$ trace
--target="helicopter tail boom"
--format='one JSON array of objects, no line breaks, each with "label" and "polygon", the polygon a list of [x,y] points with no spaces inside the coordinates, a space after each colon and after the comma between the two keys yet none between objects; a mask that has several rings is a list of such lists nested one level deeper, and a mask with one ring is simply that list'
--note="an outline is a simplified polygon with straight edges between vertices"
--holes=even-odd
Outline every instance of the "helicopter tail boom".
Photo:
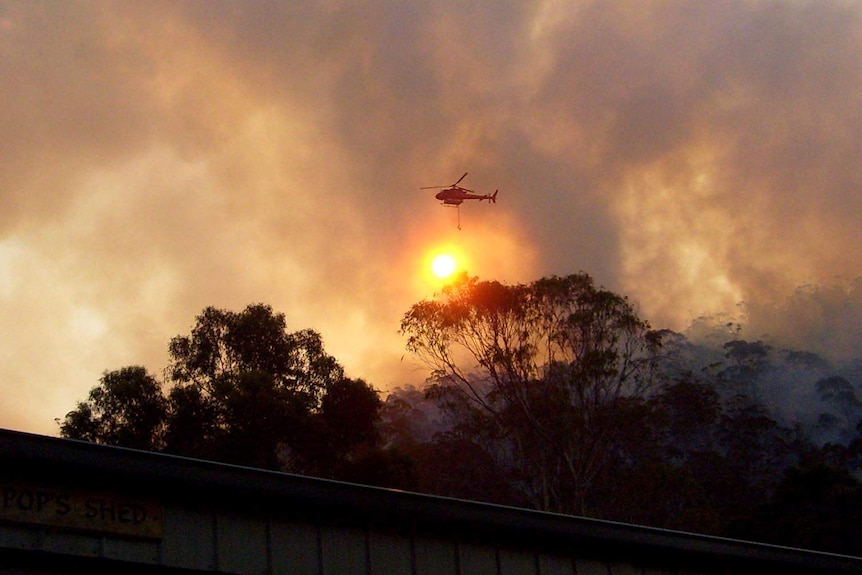
[{"label": "helicopter tail boom", "polygon": [[496,199],[498,191],[497,189],[493,194],[487,194],[483,196],[479,196],[477,199],[481,201],[484,200],[488,200],[490,204],[491,203],[496,203]]}]

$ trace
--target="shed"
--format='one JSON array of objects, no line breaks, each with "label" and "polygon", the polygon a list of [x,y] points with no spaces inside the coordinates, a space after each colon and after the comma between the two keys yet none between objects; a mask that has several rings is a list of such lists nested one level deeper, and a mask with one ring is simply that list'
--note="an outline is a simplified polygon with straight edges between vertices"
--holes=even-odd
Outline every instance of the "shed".
[{"label": "shed", "polygon": [[862,573],[862,558],[858,558],[487,504],[350,484],[0,429],[0,572],[54,574],[79,573],[225,573],[255,575],[295,574],[432,575],[602,575],[781,573]]}]

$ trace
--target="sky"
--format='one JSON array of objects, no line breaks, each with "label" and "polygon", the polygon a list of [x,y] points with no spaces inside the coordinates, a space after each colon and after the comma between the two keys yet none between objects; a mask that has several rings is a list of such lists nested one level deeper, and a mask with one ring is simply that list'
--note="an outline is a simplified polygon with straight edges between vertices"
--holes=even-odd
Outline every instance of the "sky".
[{"label": "sky", "polygon": [[[542,277],[587,272],[601,285],[629,297],[652,326],[684,331],[708,318],[741,320],[743,336],[803,348],[846,362],[862,356],[862,3],[857,1],[729,0],[725,2],[584,0],[381,1],[0,1],[0,427],[49,434],[106,371],[139,364],[161,377],[171,337],[188,333],[205,306],[236,310],[261,302],[286,315],[288,330],[315,329],[348,373],[382,390],[422,382],[429,373],[406,353],[398,324],[409,307],[440,290],[429,264],[437,253],[451,253],[471,276],[523,284]],[[499,189],[498,203],[468,203],[458,211],[441,207],[424,186],[447,185],[467,173],[461,184],[483,194]]]}]

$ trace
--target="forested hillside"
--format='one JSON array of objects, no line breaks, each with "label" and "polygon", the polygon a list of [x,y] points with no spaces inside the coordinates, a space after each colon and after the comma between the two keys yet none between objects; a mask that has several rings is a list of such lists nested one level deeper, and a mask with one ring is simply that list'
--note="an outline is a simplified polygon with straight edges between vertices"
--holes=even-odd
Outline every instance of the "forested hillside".
[{"label": "forested hillside", "polygon": [[170,363],[161,379],[137,365],[106,372],[87,397],[59,421],[61,436],[336,479],[578,515],[853,554],[862,554],[862,485],[862,410],[860,365],[836,365],[809,351],[778,348],[766,341],[742,341],[733,325],[723,325],[697,342],[680,333],[653,328],[626,298],[597,286],[587,274],[577,274],[513,286],[464,276],[433,299],[416,303],[404,316],[401,327],[408,351],[428,364],[428,378],[423,385],[406,384],[384,394],[362,379],[350,379],[314,330],[288,331],[284,316],[259,303],[238,312],[207,308],[197,318],[191,333],[169,340]]}]

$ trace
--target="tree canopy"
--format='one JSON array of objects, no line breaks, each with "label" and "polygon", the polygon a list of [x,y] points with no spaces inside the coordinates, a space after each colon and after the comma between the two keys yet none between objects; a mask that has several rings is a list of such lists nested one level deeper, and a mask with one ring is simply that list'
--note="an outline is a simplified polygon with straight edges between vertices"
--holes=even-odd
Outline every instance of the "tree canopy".
[{"label": "tree canopy", "polygon": [[59,432],[66,437],[137,448],[162,450],[171,453],[258,467],[329,476],[348,472],[353,459],[377,445],[376,423],[382,403],[376,390],[364,381],[347,378],[341,365],[324,348],[321,336],[311,329],[288,332],[284,315],[263,304],[253,304],[238,312],[207,307],[197,318],[190,334],[177,336],[170,340],[167,379],[163,384],[139,366],[105,373],[99,385],[63,419]]},{"label": "tree canopy", "polygon": [[661,527],[853,554],[861,553],[857,516],[862,500],[862,372],[858,366],[835,366],[817,354],[739,338],[739,331],[722,330],[727,339],[702,343],[668,330],[653,330],[626,298],[597,285],[584,273],[514,285],[463,276],[432,299],[416,303],[404,315],[400,327],[408,350],[427,363],[429,376],[423,386],[390,389],[385,399],[366,381],[348,378],[339,362],[325,351],[321,335],[310,329],[289,332],[283,315],[260,303],[238,312],[209,307],[196,317],[190,333],[169,340],[169,362],[161,380],[137,365],[103,373],[98,385],[59,422],[61,436],[324,477]]},{"label": "tree canopy", "polygon": [[61,436],[145,450],[160,449],[163,428],[167,411],[167,402],[161,391],[161,384],[141,366],[130,366],[116,371],[104,372],[99,384],[90,391],[87,400],[78,403],[76,409],[67,414],[60,428]]},{"label": "tree canopy", "polygon": [[619,422],[634,401],[654,385],[653,366],[660,341],[625,298],[596,286],[588,274],[544,278],[527,285],[512,286],[465,277],[444,289],[442,299],[421,301],[405,314],[400,328],[408,338],[407,348],[433,368],[434,394],[447,400],[449,410],[460,410],[473,426],[469,433],[484,433],[494,442],[497,459],[506,461],[513,481],[522,484],[534,505],[547,510],[584,513],[587,493],[606,460],[609,445],[620,428]]}]

